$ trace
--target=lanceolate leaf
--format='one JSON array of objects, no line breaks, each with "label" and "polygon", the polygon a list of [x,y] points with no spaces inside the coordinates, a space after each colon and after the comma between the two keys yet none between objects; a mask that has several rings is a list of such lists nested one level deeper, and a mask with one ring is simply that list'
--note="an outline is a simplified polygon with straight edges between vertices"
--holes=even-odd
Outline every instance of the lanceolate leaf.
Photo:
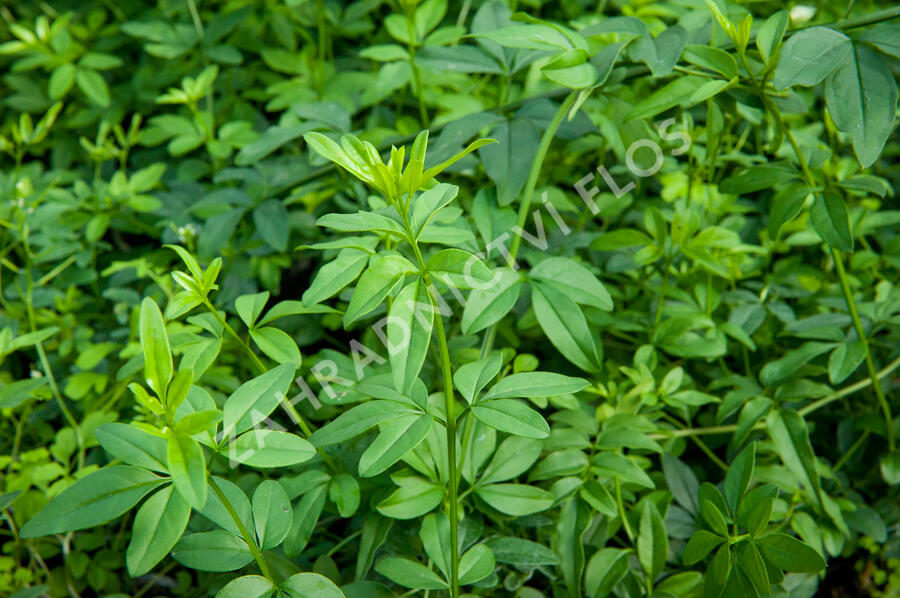
[{"label": "lanceolate leaf", "polygon": [[394,299],[386,326],[387,342],[394,383],[397,390],[404,394],[408,395],[424,363],[430,343],[434,317],[442,317],[436,311],[429,292],[421,280],[417,278],[402,289]]},{"label": "lanceolate leaf", "polygon": [[141,305],[140,326],[140,332],[141,346],[144,353],[144,368],[147,381],[159,397],[163,397],[167,386],[173,375],[173,368],[171,352],[163,318],[158,306],[151,298],[145,298]]},{"label": "lanceolate leaf", "polygon": [[296,365],[292,363],[284,363],[263,374],[241,385],[226,401],[224,407],[223,431],[226,438],[240,433],[263,421],[278,405],[282,401],[292,381]]},{"label": "lanceolate leaf", "polygon": [[20,530],[20,536],[28,538],[61,533],[97,526],[118,517],[133,506],[148,493],[165,482],[165,478],[161,478],[147,471],[129,465],[116,465],[99,470],[81,479],[57,496]]}]

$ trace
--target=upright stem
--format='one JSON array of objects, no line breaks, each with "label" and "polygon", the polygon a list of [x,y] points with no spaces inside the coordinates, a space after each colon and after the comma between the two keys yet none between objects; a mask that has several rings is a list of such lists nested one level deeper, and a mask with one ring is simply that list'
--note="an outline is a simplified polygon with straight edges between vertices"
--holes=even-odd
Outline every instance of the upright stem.
[{"label": "upright stem", "polygon": [[[554,137],[564,117],[571,110],[579,92],[574,90],[569,92],[541,137],[537,152],[532,162],[528,178],[522,196],[517,219],[518,232],[523,230],[529,213],[535,188],[541,171],[542,165]],[[481,353],[484,357],[491,352],[496,334],[496,323],[487,329]],[[510,265],[514,264],[521,241],[521,234],[515,234],[511,242],[508,260]]]},{"label": "upright stem", "polygon": [[[540,173],[542,165],[551,143],[564,117],[571,109],[578,95],[578,91],[573,90],[566,97],[558,109],[551,122],[543,134],[538,147],[537,153],[533,160],[520,205],[518,215],[518,230],[523,230],[531,206],[533,195]],[[510,248],[510,263],[515,260],[521,240],[521,235],[514,235]]]},{"label": "upright stem", "polygon": [[[448,516],[450,523],[450,541],[451,561],[450,566],[451,598],[459,598],[459,590],[458,509],[458,473],[456,461],[456,417],[454,411],[454,400],[451,363],[446,335],[441,314],[435,313],[436,332],[438,340],[445,399],[446,440],[447,444],[449,501]],[[409,221],[407,210],[400,208],[400,201],[392,201],[401,216],[407,236],[419,268],[423,275],[422,279],[427,289],[431,287],[426,265]]]},{"label": "upright stem", "polygon": [[[895,448],[895,441],[892,415],[889,403],[881,386],[880,380],[871,353],[869,340],[863,329],[856,304],[842,260],[839,250],[829,245],[830,251],[837,270],[845,301],[858,337],[865,347],[865,359],[870,379],[885,421],[889,449],[893,452]],[[778,127],[787,139],[795,153],[808,186],[813,190],[817,187],[815,178],[796,140],[791,132],[785,125],[780,111],[775,103],[766,95],[762,86],[755,77],[745,55],[741,52],[739,56],[748,72],[753,85],[768,111],[772,114]],[[891,9],[882,12],[886,15],[892,12],[894,16],[900,15],[900,9]]]},{"label": "upright stem", "polygon": [[893,452],[895,448],[895,441],[891,409],[880,383],[879,377],[871,354],[869,340],[862,326],[855,300],[851,291],[840,253],[837,249],[831,247],[832,256],[836,266],[847,305],[858,337],[865,347],[865,359],[870,378],[885,420],[889,449]]},{"label": "upright stem", "polygon": [[436,328],[440,352],[444,386],[446,418],[447,451],[448,461],[449,508],[451,555],[451,597],[455,598],[459,597],[458,568],[459,555],[458,550],[458,480],[456,462],[456,424],[455,420],[451,365],[447,341],[441,315],[436,313]]}]

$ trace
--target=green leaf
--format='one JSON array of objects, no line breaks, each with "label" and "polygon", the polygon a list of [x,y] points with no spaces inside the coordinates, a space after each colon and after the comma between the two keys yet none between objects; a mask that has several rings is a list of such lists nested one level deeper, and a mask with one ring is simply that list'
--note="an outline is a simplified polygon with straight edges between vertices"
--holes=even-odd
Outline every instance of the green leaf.
[{"label": "green leaf", "polygon": [[767,189],[799,177],[797,170],[792,166],[782,163],[756,165],[744,170],[738,174],[723,180],[720,186],[721,191],[731,194],[744,194]]},{"label": "green leaf", "polygon": [[522,283],[521,276],[513,270],[505,268],[497,271],[496,282],[491,289],[476,289],[471,292],[467,300],[462,317],[462,329],[465,334],[474,334],[496,323],[512,309],[518,298]]},{"label": "green leaf", "polygon": [[488,39],[504,47],[511,48],[517,48],[546,51],[555,53],[564,50],[573,49],[573,43],[567,36],[557,29],[551,26],[543,24],[526,24],[524,25],[513,25],[489,31],[485,31],[474,34],[471,36]]},{"label": "green leaf", "polygon": [[785,32],[790,20],[788,11],[781,10],[768,17],[758,31],[755,42],[760,53],[766,63],[770,63],[772,57],[778,53]]},{"label": "green leaf", "polygon": [[812,548],[806,544],[784,533],[773,533],[758,539],[757,545],[762,555],[766,560],[788,572],[797,573],[815,573],[825,568],[826,564],[823,558]]},{"label": "green leaf", "polygon": [[267,290],[259,293],[242,295],[235,299],[235,310],[245,325],[249,328],[253,327],[269,299],[270,294]]},{"label": "green leaf", "polygon": [[424,518],[419,534],[425,551],[428,556],[445,578],[449,577],[450,573],[451,556],[449,551],[450,541],[450,525],[447,516],[442,513],[437,514],[431,513]]},{"label": "green leaf", "polygon": [[460,249],[452,248],[439,251],[428,260],[426,268],[433,277],[445,283],[458,289],[489,288],[493,286],[494,273],[474,254]]},{"label": "green leaf", "polygon": [[724,50],[711,46],[695,44],[690,44],[685,47],[683,56],[685,60],[697,66],[716,72],[729,80],[739,75],[737,63],[734,57]]},{"label": "green leaf", "polygon": [[783,411],[773,410],[767,418],[766,425],[776,452],[787,467],[801,482],[806,488],[814,503],[820,503],[821,490],[815,456],[809,440],[809,431],[805,420],[794,411]]},{"label": "green leaf", "polygon": [[70,90],[74,83],[76,72],[76,67],[70,63],[66,63],[60,65],[53,70],[48,82],[48,94],[51,100],[57,100],[61,98]]},{"label": "green leaf", "polygon": [[269,580],[264,577],[256,575],[245,575],[232,580],[228,583],[216,594],[216,598],[270,598],[276,589],[275,585]]},{"label": "green leaf", "polygon": [[682,75],[636,104],[625,116],[625,121],[641,118],[649,118],[678,105],[686,105],[695,92],[709,80],[704,77],[693,75]]},{"label": "green leaf", "polygon": [[250,335],[254,343],[266,356],[279,363],[290,363],[297,369],[303,360],[296,343],[292,337],[283,330],[270,326],[259,328],[250,329]]},{"label": "green leaf", "polygon": [[294,434],[276,430],[249,430],[241,435],[228,447],[227,454],[229,458],[249,466],[259,468],[273,468],[299,464],[312,459],[315,455],[315,449],[310,442]]},{"label": "green leaf", "polygon": [[725,541],[725,538],[706,530],[697,530],[691,537],[686,546],[682,557],[685,565],[689,566],[697,563],[701,561],[715,548]]},{"label": "green leaf", "polygon": [[724,492],[727,503],[732,513],[737,513],[738,507],[746,492],[749,486],[753,476],[755,466],[756,452],[756,447],[755,443],[751,443],[734,459],[727,473],[724,484]]},{"label": "green leaf", "polygon": [[867,350],[866,344],[861,341],[858,340],[839,344],[830,355],[828,364],[829,378],[832,384],[839,384],[848,378],[859,366],[864,361]]},{"label": "green leaf", "polygon": [[559,557],[550,548],[532,541],[521,538],[508,536],[488,539],[485,543],[490,549],[494,556],[496,562],[529,568],[545,565],[559,565]]},{"label": "green leaf", "polygon": [[613,548],[601,548],[592,556],[587,565],[585,572],[584,584],[590,598],[602,598],[608,596],[612,591],[615,585],[628,574],[628,559],[629,551]]},{"label": "green leaf", "polygon": [[572,377],[551,372],[525,372],[507,376],[494,385],[484,396],[481,400],[505,398],[522,398],[547,397],[578,392],[589,386],[589,382],[582,378]]},{"label": "green leaf", "polygon": [[806,199],[809,194],[809,189],[805,184],[793,183],[780,188],[776,192],[772,200],[769,217],[767,224],[767,230],[770,238],[776,241],[783,226],[791,221],[799,214]]},{"label": "green leaf", "polygon": [[286,580],[281,586],[291,598],[345,598],[345,594],[331,581],[327,578],[315,573],[307,572],[293,575]]},{"label": "green leaf", "polygon": [[492,484],[481,487],[476,487],[475,494],[496,510],[515,517],[524,516],[543,511],[551,507],[554,501],[552,495],[547,491],[537,487],[523,484],[504,483],[502,484]]},{"label": "green leaf", "polygon": [[698,515],[698,506],[697,499],[699,488],[699,483],[695,475],[689,466],[669,453],[663,453],[662,458],[662,465],[664,477],[671,493],[679,505],[693,515]]},{"label": "green leaf", "polygon": [[854,45],[852,54],[826,81],[825,90],[828,110],[838,129],[850,135],[857,158],[863,167],[871,166],[878,158],[893,130],[898,97],[897,84],[889,66],[879,55],[862,44]]},{"label": "green leaf", "polygon": [[114,519],[132,507],[148,493],[167,481],[149,472],[129,465],[115,465],[98,470],[79,480],[50,501],[43,509],[21,528],[20,537],[31,538],[95,527]]},{"label": "green leaf", "polygon": [[853,250],[853,237],[850,230],[848,211],[844,199],[836,193],[831,191],[827,191],[823,193],[816,193],[815,199],[810,212],[810,219],[813,227],[825,243],[839,250],[849,252]]},{"label": "green leaf", "polygon": [[499,372],[503,363],[502,354],[494,353],[489,356],[474,362],[465,364],[457,369],[453,376],[454,385],[470,405],[476,396]]},{"label": "green leaf", "polygon": [[460,585],[469,585],[480,581],[486,578],[494,572],[495,564],[495,558],[490,548],[484,544],[478,544],[473,547],[463,554],[459,562],[459,581]]},{"label": "green leaf", "polygon": [[900,451],[895,451],[893,452],[882,455],[880,459],[880,470],[883,478],[888,485],[896,485],[900,484]]},{"label": "green leaf", "polygon": [[390,309],[386,327],[387,344],[393,379],[396,389],[404,395],[408,395],[424,363],[430,343],[433,323],[436,309],[428,290],[419,277],[402,289],[396,296]]},{"label": "green leaf", "polygon": [[417,476],[413,476],[399,481],[402,485],[377,506],[378,512],[393,519],[412,519],[423,515],[431,511],[440,504],[444,495],[444,488],[430,481]]},{"label": "green leaf", "polygon": [[354,322],[377,308],[400,282],[406,274],[415,271],[415,267],[405,258],[397,254],[375,254],[369,260],[369,264],[358,281],[349,304],[343,318],[344,326],[348,327]]},{"label": "green leaf", "polygon": [[549,282],[557,289],[563,292],[576,303],[593,306],[605,311],[611,311],[613,307],[613,302],[609,294],[595,275],[582,265],[568,258],[560,257],[550,257],[543,260],[529,272],[529,276],[533,279]]},{"label": "green leaf", "polygon": [[408,406],[392,401],[377,400],[367,402],[352,408],[321,428],[315,431],[309,440],[315,446],[320,447],[343,442],[363,433],[375,426],[404,415],[417,413]]},{"label": "green leaf", "polygon": [[[246,529],[253,530],[253,525],[251,504],[243,490],[234,483],[230,481],[217,476],[212,476],[211,480],[225,497],[231,508]],[[232,512],[220,497],[218,492],[213,491],[205,504],[199,511],[203,516],[222,528],[236,535],[241,535],[240,529],[232,516]]]},{"label": "green leaf", "polygon": [[241,538],[229,532],[221,530],[190,534],[184,537],[177,543],[172,552],[173,558],[184,566],[201,571],[220,572],[231,571],[239,569],[250,563],[253,559],[252,553]]},{"label": "green leaf", "polygon": [[[496,197],[500,206],[506,206],[513,203],[524,187],[528,178],[531,164],[540,143],[540,132],[530,118],[516,118],[511,120],[503,120],[494,127],[490,134],[499,142],[481,149],[479,154],[486,173],[496,187]],[[494,241],[494,238],[485,240],[489,242]],[[502,234],[507,230],[497,232]]]},{"label": "green leaf", "polygon": [[358,249],[347,248],[340,251],[335,259],[322,266],[314,278],[312,283],[303,294],[302,301],[304,305],[312,305],[320,302],[336,294],[357,278],[364,268],[369,260],[369,253]]},{"label": "green leaf", "polygon": [[329,486],[329,497],[337,508],[340,515],[345,518],[349,518],[356,512],[359,507],[361,498],[359,484],[355,477],[349,474],[343,473],[334,477]]},{"label": "green leaf", "polygon": [[122,461],[127,464],[164,473],[169,473],[166,464],[167,443],[165,439],[151,434],[135,426],[121,423],[107,423],[99,425],[95,430],[96,438],[103,448],[113,457]]},{"label": "green leaf", "polygon": [[281,201],[273,199],[262,203],[253,210],[253,219],[260,237],[273,248],[281,252],[287,251],[290,232],[290,220],[288,212]]},{"label": "green leaf", "polygon": [[530,469],[540,456],[544,445],[540,440],[516,436],[511,436],[504,439],[500,444],[478,481],[479,485],[485,485],[505,481],[520,476]]},{"label": "green leaf", "polygon": [[282,542],[289,532],[293,518],[293,514],[287,493],[281,484],[273,480],[264,480],[254,491],[252,499],[252,509],[256,532],[260,547],[264,550],[275,548]]},{"label": "green leaf", "polygon": [[192,508],[199,509],[203,508],[207,498],[207,486],[206,461],[201,447],[196,441],[189,437],[173,434],[168,438],[167,465],[176,489]]},{"label": "green leaf", "polygon": [[656,486],[651,479],[639,466],[626,456],[608,452],[597,455],[592,461],[593,469],[599,476],[612,479],[618,478],[624,483],[631,483],[643,487],[652,489]]},{"label": "green leaf", "polygon": [[549,436],[550,429],[543,417],[537,412],[519,401],[512,399],[496,399],[480,402],[472,407],[472,412],[479,421],[497,430],[524,437],[540,439]]},{"label": "green leaf", "polygon": [[646,501],[641,518],[637,542],[637,553],[640,564],[651,580],[655,580],[664,568],[668,552],[668,539],[665,526],[654,501]]},{"label": "green leaf", "polygon": [[457,195],[459,190],[458,186],[440,183],[418,195],[412,202],[412,218],[410,223],[414,237],[418,239],[422,232],[438,211],[448,205]]},{"label": "green leaf", "polygon": [[405,237],[405,233],[398,222],[386,216],[373,212],[362,211],[352,214],[340,214],[336,213],[326,214],[317,220],[317,225],[343,232],[364,232],[368,233],[377,232],[391,234],[400,237]]},{"label": "green leaf", "polygon": [[796,33],[790,37],[781,50],[777,68],[772,82],[776,89],[783,89],[796,85],[810,87],[818,84],[836,69],[851,54],[852,44],[847,36],[833,29],[822,27],[810,27]]},{"label": "green leaf", "polygon": [[651,70],[654,77],[662,77],[671,73],[685,46],[687,39],[687,31],[679,25],[675,25],[666,29],[654,38],[646,35],[637,39],[629,48],[629,52],[633,59],[644,62]]},{"label": "green leaf", "polygon": [[224,405],[223,431],[226,438],[238,435],[243,432],[266,419],[284,398],[293,378],[295,367],[294,363],[282,363],[269,371],[243,384],[229,396]]},{"label": "green leaf", "polygon": [[638,246],[650,245],[653,241],[651,237],[641,231],[634,229],[623,228],[601,234],[594,239],[591,243],[591,248],[602,251],[613,251],[624,248]]},{"label": "green leaf", "polygon": [[760,372],[759,379],[765,386],[775,386],[794,375],[800,368],[819,355],[828,351],[834,347],[834,343],[806,342],[798,348],[789,352],[782,357],[765,365]]},{"label": "green leaf", "polygon": [[404,587],[425,590],[439,590],[449,588],[448,584],[434,572],[418,563],[402,558],[391,557],[380,560],[375,566],[375,570],[392,581]]},{"label": "green leaf", "polygon": [[583,313],[576,303],[560,290],[555,284],[534,282],[533,287],[532,302],[537,319],[541,327],[554,346],[570,361],[586,371],[593,372],[598,370],[599,356],[595,342]]},{"label": "green leaf", "polygon": [[136,577],[147,573],[166,556],[182,535],[187,525],[191,510],[190,505],[174,490],[173,486],[167,486],[154,494],[144,502],[138,510],[132,525],[132,537],[126,551],[126,561],[129,575]]},{"label": "green leaf", "polygon": [[75,81],[81,91],[83,92],[90,102],[104,108],[110,106],[110,95],[108,86],[105,80],[101,74],[93,70],[85,68],[77,68],[75,74]]},{"label": "green leaf", "polygon": [[161,399],[165,396],[166,388],[173,375],[173,362],[164,320],[157,304],[151,298],[146,298],[142,301],[139,326],[141,347],[144,354],[144,369],[147,382]]},{"label": "green leaf", "polygon": [[421,443],[425,438],[430,430],[433,422],[432,416],[427,414],[417,415],[412,414],[401,416],[382,424],[380,433],[361,456],[359,463],[359,472],[362,477],[372,477],[382,473]]},{"label": "green leaf", "polygon": [[290,531],[284,541],[283,550],[288,557],[296,557],[303,551],[310,539],[324,507],[327,496],[327,483],[321,483],[306,492],[295,506],[293,522]]}]

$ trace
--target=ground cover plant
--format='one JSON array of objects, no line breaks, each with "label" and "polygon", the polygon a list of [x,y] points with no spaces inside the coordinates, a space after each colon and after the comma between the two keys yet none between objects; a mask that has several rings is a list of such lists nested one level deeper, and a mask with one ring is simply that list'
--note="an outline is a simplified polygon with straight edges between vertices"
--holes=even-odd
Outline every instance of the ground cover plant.
[{"label": "ground cover plant", "polygon": [[745,3],[714,0],[622,1],[318,0],[109,2],[60,0],[0,6],[0,596],[185,596],[326,598],[503,596],[560,598],[896,596],[900,589],[900,376],[900,253],[896,118],[900,9],[887,2]]}]

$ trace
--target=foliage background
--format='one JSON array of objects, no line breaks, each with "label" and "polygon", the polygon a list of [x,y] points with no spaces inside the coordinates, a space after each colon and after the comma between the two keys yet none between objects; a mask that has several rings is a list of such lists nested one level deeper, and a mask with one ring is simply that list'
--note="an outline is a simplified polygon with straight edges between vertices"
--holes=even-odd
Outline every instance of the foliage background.
[{"label": "foliage background", "polygon": [[[717,530],[695,499],[700,481],[720,485],[745,450],[754,450],[753,488],[777,488],[770,525],[799,538],[830,562],[826,574],[792,572],[771,590],[780,595],[896,595],[898,554],[900,458],[894,448],[897,376],[900,246],[896,197],[897,11],[885,2],[826,2],[780,14],[782,3],[717,4],[723,22],[706,2],[460,2],[304,1],[21,2],[0,7],[0,86],[0,440],[0,595],[209,595],[237,575],[208,572],[165,555],[152,572],[130,577],[124,560],[135,513],[89,529],[25,539],[19,530],[66,487],[115,461],[95,434],[101,424],[155,421],[127,387],[144,381],[141,300],[151,296],[167,314],[168,339],[177,358],[189,361],[216,407],[259,372],[247,358],[247,347],[268,365],[293,361],[324,405],[297,407],[317,429],[348,409],[324,393],[313,366],[329,358],[351,373],[350,339],[382,347],[367,324],[342,325],[351,287],[319,290],[328,309],[290,308],[270,331],[251,333],[234,300],[259,292],[265,308],[302,298],[337,251],[309,246],[341,237],[315,223],[321,215],[369,209],[372,190],[319,155],[301,138],[310,132],[351,133],[385,151],[429,129],[428,166],[441,163],[479,136],[498,140],[451,165],[438,179],[460,187],[455,205],[443,212],[444,244],[476,252],[515,224],[523,196],[548,199],[571,233],[543,211],[547,250],[522,243],[515,297],[493,326],[477,327],[473,307],[446,318],[453,367],[478,360],[489,333],[508,374],[546,371],[587,378],[590,388],[526,400],[551,424],[533,459],[509,457],[515,480],[543,505],[510,514],[470,492],[463,500],[468,542],[491,547],[491,573],[466,590],[476,595],[560,596],[603,595],[605,581],[620,595],[702,595],[710,559],[685,565],[685,543],[699,530]],[[234,467],[208,449],[209,467],[251,498],[264,480],[279,480],[309,536],[265,553],[277,577],[310,570],[329,578],[349,596],[401,595],[409,585],[372,564],[395,555],[426,565],[436,560],[419,539],[424,515],[445,501],[445,479],[417,474],[410,455],[388,473],[361,477],[356,467],[375,432],[326,449],[338,465],[316,484],[322,458],[281,468]],[[587,60],[604,81],[563,79],[547,46],[495,36],[515,10],[572,27],[588,40]],[[190,269],[165,244],[184,246],[204,268],[223,258],[211,301],[239,332],[237,342],[202,307],[185,316],[171,272]],[[615,308],[590,297],[568,301],[558,324],[540,304],[540,284],[561,262],[539,265],[550,257],[572,260],[576,281],[601,281]],[[780,17],[791,41],[812,24],[830,24],[853,38],[811,38],[807,47],[830,50],[791,72],[760,39],[777,28]],[[625,166],[629,145],[650,138],[666,151],[662,168],[652,177],[635,178]],[[395,493],[409,479],[438,489],[440,498],[428,509]],[[692,139],[689,153],[672,155],[679,145],[659,136],[656,122],[670,116]],[[847,54],[863,65],[861,114],[854,114]],[[635,180],[635,189],[620,198],[606,189],[595,169],[603,164],[618,182]],[[592,171],[595,175],[597,214],[586,209],[574,186]],[[428,358],[421,375],[430,394],[442,391],[440,360]],[[580,109],[553,134],[553,116],[570,96]],[[746,51],[733,43],[750,11],[755,18]],[[222,524],[197,513],[187,529],[200,534]],[[508,435],[485,430],[484,462]],[[542,169],[534,159],[547,128],[553,140]],[[438,428],[417,451],[441,455]],[[770,94],[760,101],[747,68],[758,75]],[[881,373],[882,397],[875,393],[868,365]],[[580,98],[564,86],[599,88]],[[497,269],[504,261],[496,250],[484,260]],[[780,49],[802,61],[804,46]],[[695,47],[723,47],[731,59]],[[498,538],[527,539],[535,544],[498,543]],[[564,66],[586,62],[570,53]]]}]

